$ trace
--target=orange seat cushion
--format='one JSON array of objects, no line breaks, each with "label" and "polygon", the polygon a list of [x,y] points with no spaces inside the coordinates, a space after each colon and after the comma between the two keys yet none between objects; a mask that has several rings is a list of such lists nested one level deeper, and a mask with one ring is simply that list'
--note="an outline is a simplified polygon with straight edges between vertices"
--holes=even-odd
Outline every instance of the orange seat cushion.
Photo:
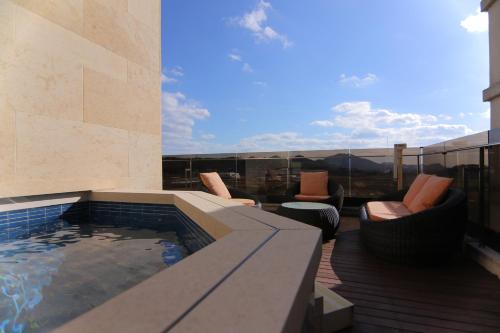
[{"label": "orange seat cushion", "polygon": [[304,195],[317,196],[328,196],[328,174],[327,170],[322,172],[301,172],[300,189],[300,194]]},{"label": "orange seat cushion", "polygon": [[202,182],[208,189],[211,194],[227,199],[231,199],[230,193],[217,172],[213,172],[209,173],[200,173],[200,178]]},{"label": "orange seat cushion", "polygon": [[373,221],[382,221],[394,219],[406,216],[411,214],[407,207],[401,202],[389,201],[381,201],[377,202],[376,201],[372,202],[369,202],[366,204],[369,218]]},{"label": "orange seat cushion", "polygon": [[411,185],[408,191],[404,197],[403,202],[406,206],[407,207],[409,207],[416,196],[420,191],[431,176],[432,175],[423,174],[423,173],[418,175]]},{"label": "orange seat cushion", "polygon": [[330,199],[330,196],[326,195],[327,196],[318,196],[308,195],[298,194],[294,196],[296,200],[301,201],[313,202],[322,201]]},{"label": "orange seat cushion", "polygon": [[421,190],[418,193],[412,201],[408,208],[412,213],[417,213],[424,210],[434,207],[444,197],[447,192],[453,181],[453,178],[448,178],[433,176],[431,176],[425,183]]},{"label": "orange seat cushion", "polygon": [[252,207],[255,206],[255,201],[250,199],[238,198],[232,198],[231,201],[237,202],[243,204],[243,205]]}]

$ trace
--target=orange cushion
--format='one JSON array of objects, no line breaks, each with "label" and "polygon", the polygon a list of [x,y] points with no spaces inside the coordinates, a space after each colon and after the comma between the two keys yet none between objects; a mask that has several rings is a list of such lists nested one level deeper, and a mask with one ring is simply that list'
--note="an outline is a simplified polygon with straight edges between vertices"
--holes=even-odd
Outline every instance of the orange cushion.
[{"label": "orange cushion", "polygon": [[255,206],[255,201],[250,199],[238,198],[232,198],[231,201],[237,202],[243,204],[243,205],[252,207]]},{"label": "orange cushion", "polygon": [[388,201],[383,202],[369,202],[366,204],[369,218],[373,221],[382,221],[399,218],[405,216],[412,214],[408,209],[402,202]]},{"label": "orange cushion", "polygon": [[202,182],[208,189],[210,193],[223,198],[227,199],[231,199],[230,193],[217,172],[212,172],[210,173],[200,173],[200,177]]},{"label": "orange cushion", "polygon": [[300,190],[300,194],[304,195],[321,196],[328,196],[328,174],[327,170],[322,172],[301,172]]},{"label": "orange cushion", "polygon": [[307,201],[312,202],[328,200],[331,197],[329,196],[318,196],[308,195],[298,194],[294,196],[296,200],[301,201]]},{"label": "orange cushion", "polygon": [[411,203],[418,193],[423,187],[427,181],[431,176],[432,175],[423,174],[423,173],[418,175],[411,185],[408,191],[404,197],[403,202],[407,207],[409,207]]},{"label": "orange cushion", "polygon": [[442,199],[451,185],[454,179],[434,176],[431,176],[425,183],[421,190],[418,193],[412,201],[408,208],[412,213],[416,213],[433,207]]}]

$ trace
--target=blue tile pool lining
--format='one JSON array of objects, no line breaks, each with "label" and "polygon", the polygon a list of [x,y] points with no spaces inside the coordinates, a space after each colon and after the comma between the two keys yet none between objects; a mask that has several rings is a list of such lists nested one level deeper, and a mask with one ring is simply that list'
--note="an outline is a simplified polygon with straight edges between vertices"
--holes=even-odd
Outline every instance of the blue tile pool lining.
[{"label": "blue tile pool lining", "polygon": [[177,223],[179,227],[177,231],[183,233],[187,247],[191,252],[195,252],[201,248],[213,242],[215,240],[173,204],[152,204],[94,201],[79,202],[41,207],[0,212],[0,241],[8,241],[18,239],[35,232],[42,232],[63,219],[73,223],[84,223],[89,222],[99,224],[110,224],[134,228],[154,228],[166,223]]}]

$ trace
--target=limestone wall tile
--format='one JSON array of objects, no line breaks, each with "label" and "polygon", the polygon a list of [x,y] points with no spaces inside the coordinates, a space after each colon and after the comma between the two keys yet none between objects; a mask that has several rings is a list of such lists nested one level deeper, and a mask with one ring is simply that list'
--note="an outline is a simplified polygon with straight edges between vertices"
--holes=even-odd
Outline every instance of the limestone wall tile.
[{"label": "limestone wall tile", "polygon": [[160,1],[154,0],[128,0],[128,12],[135,18],[152,29],[158,29],[160,20],[161,12],[161,5]]},{"label": "limestone wall tile", "polygon": [[13,2],[55,23],[60,25],[65,28],[77,33],[81,35],[83,31],[83,0],[46,1],[36,0],[10,0]]},{"label": "limestone wall tile", "polygon": [[500,2],[496,1],[488,10],[489,16],[489,46],[490,68],[490,84],[493,85],[500,83],[500,21]]},{"label": "limestone wall tile", "polygon": [[491,101],[491,116],[490,121],[491,125],[491,129],[500,128],[500,97],[499,97]]},{"label": "limestone wall tile", "polygon": [[[4,45],[4,43],[12,41],[14,37],[14,7],[9,1],[5,0],[0,0],[0,45]],[[2,51],[0,48],[0,54]]]},{"label": "limestone wall tile", "polygon": [[74,121],[60,120],[56,121],[52,118],[17,112],[16,119],[17,148],[16,163],[16,176],[28,179],[51,179],[56,182],[62,179],[84,179],[93,178],[100,179],[104,178],[113,179],[128,176],[128,133],[122,130]]},{"label": "limestone wall tile", "polygon": [[137,132],[129,132],[129,177],[134,178],[143,178],[150,177],[157,180],[159,184],[157,185],[161,185],[162,173],[162,162],[161,139],[161,135],[150,135]]},{"label": "limestone wall tile", "polygon": [[0,182],[5,181],[14,176],[15,168],[15,112],[7,104],[4,98],[0,94]]},{"label": "limestone wall tile", "polygon": [[160,135],[161,103],[161,98],[160,91],[151,91],[142,89],[134,84],[112,79],[106,76],[86,68],[84,68],[84,121],[90,123],[156,135]]},{"label": "limestone wall tile", "polygon": [[[0,0],[0,197],[84,190],[109,189],[120,187],[147,189],[161,189],[161,93],[160,70],[160,20],[145,22],[155,14],[159,15],[159,0],[146,1],[143,9],[139,1],[129,5],[128,0]],[[158,5],[158,12],[151,11],[154,2]]]},{"label": "limestone wall tile", "polygon": [[157,177],[151,177],[145,176],[147,177],[139,177],[141,178],[133,177],[129,177],[120,179],[120,182],[114,187],[117,188],[125,189],[144,190],[162,190],[162,179]]},{"label": "limestone wall tile", "polygon": [[41,52],[26,44],[10,42],[2,45],[3,50],[0,54],[0,93],[6,100],[7,104],[16,111],[32,113],[73,120],[83,120],[83,65],[79,62],[72,58],[52,52]]},{"label": "limestone wall tile", "polygon": [[128,61],[128,67],[127,78],[128,82],[132,84],[140,87],[146,90],[161,92],[161,75],[160,71],[153,71],[145,67],[138,65],[134,62]]},{"label": "limestone wall tile", "polygon": [[118,55],[99,45],[97,45],[82,37],[21,7],[16,6],[15,11],[15,42],[26,44],[42,52],[57,54],[62,57],[72,58],[81,62],[86,66],[94,70],[120,80],[126,81],[127,77],[127,64],[126,59]]},{"label": "limestone wall tile", "polygon": [[[128,1],[126,0],[95,0],[95,2],[99,3],[99,4],[116,12],[117,12],[117,15],[122,15],[128,11]],[[143,0],[146,1],[151,1],[149,0]]]},{"label": "limestone wall tile", "polygon": [[12,177],[4,181],[0,179],[0,197],[10,197],[30,195],[40,195],[52,193],[59,193],[81,191],[87,191],[93,189],[110,189],[116,187],[116,179],[91,177],[81,177],[76,174],[72,177],[60,178],[55,179],[43,178]]},{"label": "limestone wall tile", "polygon": [[116,9],[107,7],[94,0],[85,0],[84,5],[84,37],[136,63],[154,70],[160,69],[160,35],[142,23],[126,12],[125,14],[117,13]]}]

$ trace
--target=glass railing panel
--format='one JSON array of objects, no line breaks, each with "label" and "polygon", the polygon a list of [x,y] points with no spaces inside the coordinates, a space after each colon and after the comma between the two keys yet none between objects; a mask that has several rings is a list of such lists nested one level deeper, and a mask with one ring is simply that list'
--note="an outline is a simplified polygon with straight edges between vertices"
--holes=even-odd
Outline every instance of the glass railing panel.
[{"label": "glass railing panel", "polygon": [[489,223],[488,227],[495,232],[500,233],[500,145],[496,145],[489,148],[488,161],[489,159],[489,208],[490,206],[489,215]]},{"label": "glass railing panel", "polygon": [[393,160],[393,156],[359,156],[351,155],[350,163],[351,191],[351,196],[359,198],[376,198],[396,190],[395,182],[393,178],[394,165]]},{"label": "glass railing panel", "polygon": [[274,159],[287,159],[289,153],[286,151],[280,151],[278,152],[258,152],[238,153],[237,155],[238,159],[265,159],[269,158]]},{"label": "glass railing panel", "polygon": [[201,182],[199,176],[200,173],[209,172],[217,172],[220,176],[226,185],[233,187],[237,186],[239,180],[241,176],[237,168],[237,161],[234,155],[228,155],[221,158],[197,158],[192,160],[192,189],[199,189],[201,186]]},{"label": "glass railing panel", "polygon": [[469,148],[474,147],[483,146],[488,144],[488,131],[482,132],[454,139],[444,142],[445,151],[449,151],[459,149]]},{"label": "glass railing panel", "polygon": [[180,190],[184,190],[191,189],[190,164],[190,160],[186,159],[177,159],[174,157],[170,157],[167,159],[164,158],[162,163],[163,167],[162,169],[163,173],[163,189]]},{"label": "glass railing panel", "polygon": [[373,148],[369,149],[351,149],[350,152],[351,155],[356,156],[366,157],[373,156],[382,156],[389,157],[393,156],[394,150],[393,148]]},{"label": "glass railing panel", "polygon": [[253,158],[248,159],[239,159],[238,162],[240,178],[238,185],[239,188],[247,192],[258,196],[264,202],[281,202],[286,198],[286,194],[288,181],[288,160],[280,158],[265,158],[261,159]]},{"label": "glass railing panel", "polygon": [[488,143],[491,145],[496,145],[500,144],[500,128],[497,128],[490,130],[488,136]]},{"label": "glass railing panel", "polygon": [[418,174],[419,168],[419,156],[417,155],[404,155],[403,158],[403,188],[409,188],[412,183]]},{"label": "glass railing panel", "polygon": [[424,154],[422,157],[422,162],[423,172],[429,174],[433,174],[441,176],[447,176],[446,162],[444,153],[435,153],[433,154]]},{"label": "glass railing panel", "polygon": [[438,143],[426,146],[422,148],[423,154],[426,155],[432,154],[441,153],[445,151],[445,143],[443,142],[439,143]]},{"label": "glass railing panel", "polygon": [[300,151],[290,151],[289,154],[290,158],[317,158],[315,159],[322,158],[328,158],[332,156],[335,156],[339,154],[346,154],[350,151],[347,149],[341,149],[337,150],[322,150]]},{"label": "glass railing panel", "polygon": [[477,223],[480,218],[480,154],[480,148],[475,148],[473,149],[461,150],[447,153],[446,156],[447,176],[454,179],[453,187],[462,188],[467,195],[469,220]]},{"label": "glass railing panel", "polygon": [[290,160],[290,173],[289,180],[291,185],[300,181],[300,171],[316,171],[323,170],[328,171],[330,179],[342,185],[346,191],[346,195],[349,195],[349,189],[350,185],[349,176],[349,157],[348,150],[336,150],[332,151],[313,151],[321,156],[312,156],[306,152],[292,152]]}]

